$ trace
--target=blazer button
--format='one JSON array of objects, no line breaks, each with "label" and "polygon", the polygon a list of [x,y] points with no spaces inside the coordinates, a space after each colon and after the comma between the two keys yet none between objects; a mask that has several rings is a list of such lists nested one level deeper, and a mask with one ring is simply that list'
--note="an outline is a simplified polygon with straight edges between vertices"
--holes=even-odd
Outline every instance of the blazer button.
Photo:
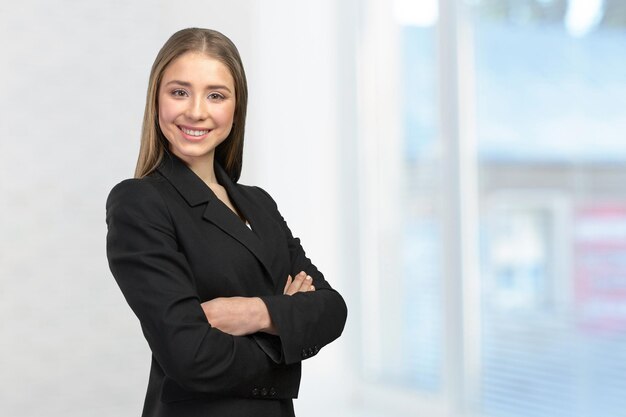
[{"label": "blazer button", "polygon": [[273,388],[270,388],[269,392],[269,396],[271,397],[275,397],[277,393],[276,392],[275,388],[271,387]]},{"label": "blazer button", "polygon": [[308,350],[308,354],[309,356],[313,356],[314,354],[314,350],[313,348],[309,348]]},{"label": "blazer button", "polygon": [[255,397],[259,396],[259,390],[258,388],[254,388],[252,391],[252,395]]},{"label": "blazer button", "polygon": [[303,349],[301,353],[302,358],[306,358],[304,359],[308,358],[309,354],[308,356],[308,353],[306,349]]},{"label": "blazer button", "polygon": [[266,388],[262,388],[261,391],[261,396],[266,397],[268,394],[268,390]]},{"label": "blazer button", "polygon": [[319,352],[319,349],[317,345],[315,345],[313,349],[315,355],[316,354]]}]

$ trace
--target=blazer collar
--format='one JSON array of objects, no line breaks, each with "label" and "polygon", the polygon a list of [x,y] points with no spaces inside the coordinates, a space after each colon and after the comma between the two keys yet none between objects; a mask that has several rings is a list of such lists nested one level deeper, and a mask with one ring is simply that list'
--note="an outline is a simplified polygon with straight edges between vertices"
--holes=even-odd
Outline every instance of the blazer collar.
[{"label": "blazer collar", "polygon": [[[187,202],[190,206],[194,207],[217,198],[211,190],[183,161],[173,154],[166,152],[161,163],[157,169],[177,190]],[[216,162],[216,167],[219,165]]]},{"label": "blazer collar", "polygon": [[157,169],[174,187],[192,208],[206,203],[203,215],[203,219],[211,222],[245,246],[264,266],[270,277],[272,277],[271,266],[272,257],[265,241],[270,239],[271,231],[265,220],[259,218],[259,211],[255,204],[244,195],[220,165],[215,160],[214,167],[216,176],[218,181],[226,190],[231,201],[251,224],[253,229],[251,231],[238,216],[223,203],[218,198],[214,193],[182,160],[170,153],[166,153],[161,163]]},{"label": "blazer collar", "polygon": [[[181,159],[174,155],[166,152],[164,156],[163,160],[157,169],[177,190],[192,208],[205,203],[215,203],[223,205],[227,208],[218,198],[215,194]],[[237,186],[217,161],[214,161],[214,169],[218,183],[225,188],[231,200],[235,205],[244,215],[250,221],[248,214],[254,215],[247,199],[242,194]],[[228,214],[232,214],[237,217],[231,210]]]}]

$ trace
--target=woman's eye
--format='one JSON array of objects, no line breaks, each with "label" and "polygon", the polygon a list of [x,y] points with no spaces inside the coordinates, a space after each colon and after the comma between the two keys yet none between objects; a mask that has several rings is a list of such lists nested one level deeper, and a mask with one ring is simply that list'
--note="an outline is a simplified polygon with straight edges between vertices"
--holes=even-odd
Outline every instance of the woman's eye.
[{"label": "woman's eye", "polygon": [[177,89],[175,90],[173,90],[171,94],[175,97],[186,97],[187,95],[186,91],[185,90]]},{"label": "woman's eye", "polygon": [[208,98],[211,100],[220,100],[224,98],[224,96],[218,93],[212,93],[208,95]]}]

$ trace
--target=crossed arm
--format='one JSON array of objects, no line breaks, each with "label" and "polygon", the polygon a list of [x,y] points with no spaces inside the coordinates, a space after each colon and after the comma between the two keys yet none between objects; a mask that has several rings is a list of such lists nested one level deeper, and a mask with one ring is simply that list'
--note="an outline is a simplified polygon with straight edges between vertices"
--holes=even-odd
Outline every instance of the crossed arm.
[{"label": "crossed arm", "polygon": [[[180,251],[169,208],[154,185],[144,180],[126,180],[112,190],[107,201],[107,254],[112,272],[126,299],[141,323],[142,330],[157,362],[169,379],[188,392],[250,397],[253,387],[272,385],[281,380],[276,398],[294,398],[298,392],[299,368],[289,367],[315,354],[322,347],[339,337],[343,329],[348,309],[341,296],[331,288],[322,275],[305,255],[298,239],[293,237],[277,210],[272,206],[277,221],[281,222],[287,238],[292,271],[307,271],[287,278],[283,294],[254,297],[222,297],[200,304],[187,258]],[[306,279],[308,274],[315,279],[315,287]],[[177,391],[164,388],[164,393]]]},{"label": "crossed arm", "polygon": [[[220,297],[208,301],[201,304],[204,313],[211,326],[234,336],[241,336],[261,332],[276,335],[277,331],[272,321],[266,305],[259,297]],[[289,275],[282,294],[290,296],[299,292],[305,292],[316,291],[312,283],[312,278],[302,270],[294,279]]]}]

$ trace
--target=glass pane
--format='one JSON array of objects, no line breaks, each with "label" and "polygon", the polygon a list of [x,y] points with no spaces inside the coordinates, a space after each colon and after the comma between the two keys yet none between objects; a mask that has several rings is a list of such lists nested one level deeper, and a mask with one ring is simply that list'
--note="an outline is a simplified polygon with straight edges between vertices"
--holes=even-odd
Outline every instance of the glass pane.
[{"label": "glass pane", "polygon": [[626,103],[626,4],[621,0],[477,0],[472,2],[474,36],[481,223],[481,346],[480,399],[482,415],[495,417],[626,416],[626,293]]},{"label": "glass pane", "polygon": [[[440,161],[441,153],[438,137],[436,31],[436,1],[398,1],[394,3],[399,40],[399,62],[401,117],[403,136],[396,160],[401,166],[399,170],[380,162],[382,170],[397,172],[396,183],[402,185],[397,212],[402,217],[394,222],[398,230],[393,231],[381,230],[382,242],[378,251],[380,284],[381,346],[380,356],[384,358],[376,372],[377,376],[386,383],[428,392],[441,391],[443,339],[441,267],[441,224],[439,203],[441,191]],[[385,244],[385,236],[395,237]],[[384,194],[380,198],[390,198]]]},{"label": "glass pane", "polygon": [[436,31],[434,27],[405,26],[402,31],[403,82],[404,92],[405,171],[407,180],[407,217],[404,238],[405,258],[404,284],[405,294],[403,318],[405,322],[404,331],[405,361],[402,371],[410,385],[422,390],[434,391],[440,388],[441,380],[443,321],[442,317],[441,252],[441,223],[438,196],[441,192],[440,163],[440,153],[437,135],[436,68]]}]

